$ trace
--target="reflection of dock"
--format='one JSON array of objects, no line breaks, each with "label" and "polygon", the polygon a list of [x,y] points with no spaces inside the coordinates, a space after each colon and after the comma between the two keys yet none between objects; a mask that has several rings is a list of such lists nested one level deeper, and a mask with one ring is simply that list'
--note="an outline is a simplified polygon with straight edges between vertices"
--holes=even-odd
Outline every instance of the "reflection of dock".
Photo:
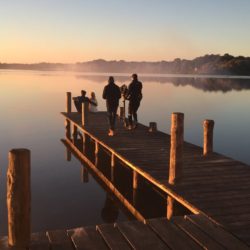
[{"label": "reflection of dock", "polygon": [[[68,230],[60,230],[50,231],[42,233],[32,234],[31,241],[29,249],[53,250],[54,249],[62,250],[79,249],[115,249],[119,250],[124,249],[139,249],[143,250],[162,249],[213,249],[248,249],[247,246],[221,227],[216,225],[201,215],[192,215],[184,217],[175,217],[171,222],[164,218],[154,219],[148,220],[144,223],[137,221],[122,222],[113,224],[105,224],[101,225],[84,227]],[[0,240],[0,248],[4,250],[11,249],[7,245],[7,237]],[[27,248],[17,248],[23,250]]]},{"label": "reflection of dock", "polygon": [[[85,159],[84,153],[88,144],[91,145],[92,155],[94,160],[88,160],[93,169],[98,165],[98,155],[101,151],[105,151],[109,157],[111,167],[110,178],[103,176],[106,180],[108,186],[116,192],[113,176],[116,168],[116,164],[123,164],[130,170],[132,178],[131,185],[131,190],[135,193],[142,180],[148,182],[155,188],[166,195],[167,211],[168,217],[178,215],[177,202],[194,214],[202,214],[222,225],[238,237],[250,244],[250,236],[248,232],[250,228],[249,200],[250,188],[249,182],[250,178],[250,170],[248,166],[232,159],[212,152],[204,158],[202,148],[189,143],[184,142],[183,147],[183,157],[182,176],[181,181],[173,185],[169,185],[170,136],[161,132],[156,132],[150,133],[147,127],[140,124],[136,130],[132,131],[125,130],[122,122],[118,122],[117,127],[118,131],[116,137],[107,137],[107,127],[106,114],[102,112],[92,114],[88,114],[88,122],[82,127],[82,118],[81,114],[69,112],[70,113],[62,113],[66,119],[66,140],[64,141],[80,158]],[[128,203],[136,218],[142,221],[144,218],[135,208],[133,204]],[[78,130],[83,134],[81,148],[75,144],[77,131]],[[71,138],[71,124],[73,127],[73,138]],[[120,200],[127,201],[122,196]],[[147,197],[145,197],[145,204],[147,201]]]}]

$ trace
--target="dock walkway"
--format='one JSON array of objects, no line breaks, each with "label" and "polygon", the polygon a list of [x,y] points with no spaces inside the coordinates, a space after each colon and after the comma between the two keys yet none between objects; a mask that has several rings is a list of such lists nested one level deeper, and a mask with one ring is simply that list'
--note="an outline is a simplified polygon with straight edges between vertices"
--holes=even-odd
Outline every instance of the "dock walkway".
[{"label": "dock walkway", "polygon": [[[94,226],[83,227],[67,230],[58,230],[32,234],[30,245],[27,249],[32,250],[80,250],[84,249],[89,250],[105,250],[109,249],[118,250],[135,249],[139,250],[166,249],[186,249],[184,250],[207,249],[219,250],[226,249],[236,249],[238,250],[249,249],[249,247],[219,226],[212,223],[204,217],[200,215],[192,215],[183,217],[175,217],[171,222],[165,218],[153,219],[147,220],[145,224],[138,221],[133,221],[121,222],[113,224],[106,224]],[[8,247],[6,236],[0,240],[0,250],[14,250],[15,248]],[[20,250],[24,250],[24,248],[17,248]]]},{"label": "dock walkway", "polygon": [[[153,133],[149,132],[146,126],[139,124],[137,130],[129,131],[124,128],[122,122],[117,122],[117,135],[113,137],[107,136],[107,120],[105,112],[91,113],[88,118],[88,125],[82,126],[81,115],[73,112],[71,113],[62,113],[68,122],[84,134],[91,138],[98,147],[102,147],[111,155],[113,160],[119,160],[128,166],[137,175],[145,179],[159,189],[190,210],[193,214],[203,214],[227,228],[238,237],[250,245],[250,211],[249,207],[250,203],[250,170],[249,166],[225,156],[212,152],[209,156],[203,157],[203,148],[184,141],[183,150],[183,177],[181,183],[174,185],[168,184],[169,168],[170,146],[170,135],[158,131]],[[68,138],[69,144],[72,140]]]}]

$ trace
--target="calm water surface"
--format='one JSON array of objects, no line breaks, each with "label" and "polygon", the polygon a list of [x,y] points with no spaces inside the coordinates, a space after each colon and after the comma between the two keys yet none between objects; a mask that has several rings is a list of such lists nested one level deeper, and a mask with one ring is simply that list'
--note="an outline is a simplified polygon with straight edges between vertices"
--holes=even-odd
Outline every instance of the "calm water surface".
[{"label": "calm water surface", "polygon": [[[102,187],[101,187],[90,174],[88,183],[83,183],[81,179],[82,165],[73,157],[71,162],[65,161],[65,149],[60,140],[65,134],[63,117],[58,113],[65,110],[65,91],[71,91],[73,95],[78,95],[81,89],[85,89],[89,93],[95,90],[99,104],[99,110],[105,110],[105,104],[101,97],[102,91],[107,79],[108,74],[99,75],[76,73],[24,71],[0,71],[0,86],[1,90],[0,107],[0,115],[1,119],[0,128],[0,235],[6,234],[7,225],[6,202],[6,183],[7,157],[8,151],[12,148],[24,147],[31,149],[32,155],[32,231],[38,231],[49,229],[70,228],[85,225],[90,225],[107,222],[103,212],[108,203],[113,202]],[[185,140],[202,146],[202,121],[207,118],[215,120],[214,143],[215,151],[232,157],[248,164],[250,163],[249,145],[250,139],[249,127],[250,121],[249,109],[250,105],[250,80],[246,79],[221,78],[215,79],[206,78],[166,77],[162,75],[157,77],[149,76],[140,77],[143,82],[143,99],[139,113],[140,122],[147,124],[151,121],[156,121],[160,130],[169,132],[171,113],[177,111],[185,113]],[[120,220],[127,220],[129,217],[123,209],[117,208],[115,219]],[[128,84],[130,80],[127,75],[115,76],[118,85]],[[115,208],[119,205],[115,203]]]}]

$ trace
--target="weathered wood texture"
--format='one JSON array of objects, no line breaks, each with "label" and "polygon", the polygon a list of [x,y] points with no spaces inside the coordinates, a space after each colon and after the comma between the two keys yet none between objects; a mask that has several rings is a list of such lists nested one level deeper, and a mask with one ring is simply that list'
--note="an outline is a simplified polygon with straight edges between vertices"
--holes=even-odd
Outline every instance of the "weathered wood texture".
[{"label": "weathered wood texture", "polygon": [[75,249],[97,249],[104,250],[108,249],[108,248],[105,242],[102,237],[98,232],[95,227],[83,227],[75,229],[71,230],[68,230],[68,233],[72,240],[74,245]]},{"label": "weathered wood texture", "polygon": [[212,152],[213,152],[213,135],[214,121],[212,120],[205,120],[203,124],[204,132],[203,131],[204,135],[203,153],[205,156]]},{"label": "weathered wood texture", "polygon": [[156,132],[157,130],[157,123],[155,122],[150,122],[149,125],[149,132]]},{"label": "weathered wood texture", "polygon": [[47,232],[47,236],[49,240],[50,244],[52,250],[68,250],[72,249],[72,246],[73,244],[70,238],[67,234],[66,231],[60,230],[56,230],[54,231],[49,231]]},{"label": "weathered wood texture", "polygon": [[8,242],[10,246],[20,247],[24,247],[28,246],[30,241],[31,223],[30,216],[31,218],[31,200],[30,177],[30,151],[27,149],[12,149],[9,153],[9,164],[7,174],[7,196],[8,218]]},{"label": "weathered wood texture", "polygon": [[[155,133],[150,133],[147,126],[139,124],[137,129],[130,131],[125,129],[122,122],[117,121],[117,135],[113,137],[107,136],[108,126],[106,116],[106,112],[99,112],[94,114],[89,114],[89,124],[83,128],[81,125],[81,117],[78,113],[62,114],[67,118],[81,130],[88,134],[91,138],[109,151],[114,154],[116,158],[122,161],[129,167],[167,194],[171,196],[176,200],[195,213],[203,212],[226,227],[231,229],[236,235],[250,244],[250,234],[245,232],[249,229],[250,225],[249,199],[250,195],[250,170],[249,166],[225,156],[212,152],[204,158],[202,148],[187,142],[183,142],[182,175],[182,181],[173,186],[168,184],[170,153],[170,135],[158,131]],[[243,227],[236,222],[241,221],[242,214],[248,214],[248,218]]]},{"label": "weathered wood texture", "polygon": [[88,104],[89,103],[85,102],[83,103],[82,104],[82,126],[87,126],[89,121],[88,120],[88,115],[89,111],[88,110]]},{"label": "weathered wood texture", "polygon": [[170,153],[169,174],[169,184],[176,184],[180,182],[182,177],[183,160],[183,151],[184,131],[184,114],[182,113],[173,113],[171,119],[171,136]]},{"label": "weathered wood texture", "polygon": [[101,225],[98,225],[97,228],[98,232],[99,232],[110,249],[128,250],[131,249],[128,242],[126,240],[122,235],[118,229],[113,225],[109,224],[105,224]]},{"label": "weathered wood texture", "polygon": [[[85,250],[100,249],[126,250],[129,249],[148,250],[155,249],[190,249],[194,250],[199,249],[213,249],[217,250],[226,249],[249,249],[249,247],[221,227],[213,223],[203,216],[199,215],[193,215],[189,217],[177,217],[170,221],[165,218],[152,219],[145,221],[145,224],[138,221],[133,221],[121,222],[113,224],[106,224],[89,227],[84,227],[67,230],[62,230],[50,231],[46,233],[37,233],[31,235],[31,243],[27,250],[48,250],[46,249],[56,250],[87,249]],[[7,237],[3,237],[0,241],[0,250],[23,250],[26,248],[9,248],[7,242]]]},{"label": "weathered wood texture", "polygon": [[125,222],[116,224],[116,225],[121,233],[124,237],[129,243],[133,249],[149,250],[154,249],[169,249],[166,244],[160,240],[159,239],[156,234],[154,234],[150,228],[142,223],[137,221],[131,221],[129,222]]},{"label": "weathered wood texture", "polygon": [[71,113],[72,109],[71,102],[72,104],[71,97],[71,92],[66,92],[66,113]]}]

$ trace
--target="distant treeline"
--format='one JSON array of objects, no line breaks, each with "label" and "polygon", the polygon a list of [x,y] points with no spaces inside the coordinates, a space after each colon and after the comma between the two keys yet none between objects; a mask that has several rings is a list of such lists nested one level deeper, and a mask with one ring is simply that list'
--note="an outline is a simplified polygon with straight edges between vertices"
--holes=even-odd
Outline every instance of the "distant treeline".
[{"label": "distant treeline", "polygon": [[[177,87],[186,86],[191,86],[197,89],[202,90],[206,92],[222,92],[224,93],[235,90],[233,91],[250,90],[250,79],[225,78],[195,77],[174,77],[146,76],[139,76],[143,83],[148,82],[153,83],[168,84],[172,84]],[[102,84],[107,82],[108,76],[106,75],[79,75],[81,74],[75,76],[85,81],[93,80]],[[128,76],[123,76],[119,75],[115,77],[116,83],[120,86],[124,84],[128,85],[131,80]]]},{"label": "distant treeline", "polygon": [[226,75],[250,75],[250,57],[245,57],[241,56],[235,57],[228,54],[222,55],[215,55],[211,54],[196,58],[192,60],[187,60],[178,58],[173,61],[144,62],[138,62],[119,60],[121,61],[108,61],[101,59],[85,62],[80,62],[73,64],[49,63],[25,64],[14,64],[0,63],[0,69],[10,69],[33,70],[67,70],[83,72],[97,72],[130,73],[134,72],[141,73],[164,74],[203,74]]}]

